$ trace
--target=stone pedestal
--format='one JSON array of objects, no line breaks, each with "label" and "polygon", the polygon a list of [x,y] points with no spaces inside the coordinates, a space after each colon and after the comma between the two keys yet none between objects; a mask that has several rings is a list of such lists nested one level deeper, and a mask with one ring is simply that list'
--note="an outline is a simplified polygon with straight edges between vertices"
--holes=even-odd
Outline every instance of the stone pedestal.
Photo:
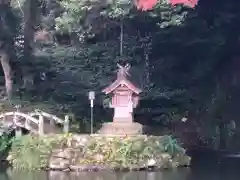
[{"label": "stone pedestal", "polygon": [[129,124],[133,123],[133,118],[131,117],[114,117],[113,119],[113,123],[124,123]]},{"label": "stone pedestal", "polygon": [[103,123],[102,127],[99,131],[98,133],[100,134],[113,135],[136,135],[143,134],[143,125],[139,123],[133,122],[131,123],[127,122],[123,122],[119,123],[119,121],[117,122],[107,123]]},{"label": "stone pedestal", "polygon": [[132,123],[133,121],[133,117],[132,113],[133,109],[130,105],[130,107],[126,105],[127,106],[122,106],[120,107],[116,106],[112,107],[114,108],[114,113],[113,122],[116,123]]}]

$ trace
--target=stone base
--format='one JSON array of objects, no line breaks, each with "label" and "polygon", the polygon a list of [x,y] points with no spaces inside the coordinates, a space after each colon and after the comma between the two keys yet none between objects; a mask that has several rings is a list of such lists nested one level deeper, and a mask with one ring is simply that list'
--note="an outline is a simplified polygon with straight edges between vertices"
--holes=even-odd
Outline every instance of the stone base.
[{"label": "stone base", "polygon": [[133,118],[131,117],[119,118],[121,117],[114,117],[113,119],[113,123],[133,123]]},{"label": "stone base", "polygon": [[102,127],[99,131],[98,133],[101,134],[118,135],[136,135],[143,134],[143,125],[139,123],[134,122],[132,123],[118,123],[115,122],[111,123],[103,123]]}]

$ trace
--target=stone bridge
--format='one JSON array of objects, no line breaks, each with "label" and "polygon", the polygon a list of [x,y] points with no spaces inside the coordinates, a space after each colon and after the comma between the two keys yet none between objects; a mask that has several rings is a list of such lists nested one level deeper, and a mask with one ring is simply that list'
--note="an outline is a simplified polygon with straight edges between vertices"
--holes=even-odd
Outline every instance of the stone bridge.
[{"label": "stone bridge", "polygon": [[31,133],[40,135],[47,134],[56,134],[63,133],[63,132],[67,133],[69,128],[69,116],[65,115],[65,119],[58,118],[57,116],[38,110],[34,110],[36,111],[27,114],[22,112],[16,111],[18,112],[7,112],[0,114],[1,134],[2,134],[7,131],[10,131],[14,129],[16,131],[16,135],[20,135],[22,134],[21,130],[23,128],[27,130]]}]

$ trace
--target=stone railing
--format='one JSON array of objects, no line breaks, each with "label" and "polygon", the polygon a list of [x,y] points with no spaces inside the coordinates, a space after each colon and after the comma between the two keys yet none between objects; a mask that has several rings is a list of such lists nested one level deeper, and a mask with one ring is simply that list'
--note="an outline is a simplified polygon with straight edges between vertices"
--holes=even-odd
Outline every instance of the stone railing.
[{"label": "stone railing", "polygon": [[63,132],[66,133],[69,131],[69,115],[65,116],[64,120],[57,117],[57,116],[38,110],[35,111],[27,114],[18,111],[16,112],[7,112],[0,114],[0,121],[2,121],[2,124],[9,127],[13,125],[14,125],[16,132],[16,136],[20,136],[22,133],[21,128],[24,128],[28,130],[32,133],[42,135],[46,133],[54,133],[52,132],[45,132],[46,119],[50,121],[50,125],[54,126],[55,124],[59,124],[63,125]]},{"label": "stone railing", "polygon": [[42,131],[38,133],[40,134],[44,134],[42,133],[41,132],[43,131],[44,125],[44,118],[47,118],[50,122],[51,125],[54,125],[55,123],[63,125],[63,132],[66,133],[69,131],[69,119],[70,121],[69,115],[65,115],[65,116],[64,120],[52,114],[47,113],[37,109],[38,110],[34,110],[36,111],[34,112],[29,113],[29,116],[34,117],[38,117],[39,121],[39,131]]}]

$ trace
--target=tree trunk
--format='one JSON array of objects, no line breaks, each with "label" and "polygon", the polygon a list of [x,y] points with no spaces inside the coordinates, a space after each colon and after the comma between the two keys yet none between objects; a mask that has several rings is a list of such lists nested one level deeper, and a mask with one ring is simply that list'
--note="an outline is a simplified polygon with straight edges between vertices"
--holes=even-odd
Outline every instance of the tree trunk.
[{"label": "tree trunk", "polygon": [[145,85],[144,90],[148,92],[149,92],[150,88],[150,66],[149,55],[147,51],[148,50],[145,50],[144,55],[145,56],[144,63],[145,61],[144,67],[145,73],[144,71],[145,76],[144,87]]},{"label": "tree trunk", "polygon": [[32,84],[31,82],[33,81],[33,73],[32,75],[33,69],[32,64],[34,59],[33,52],[33,48],[35,28],[36,21],[37,5],[37,0],[26,0],[24,10],[24,19],[25,23],[24,28],[24,65],[25,65],[23,73],[23,88],[31,88]]},{"label": "tree trunk", "polygon": [[[0,59],[4,75],[5,83],[5,92],[7,96],[7,97],[10,101],[12,97],[13,86],[12,75],[12,71],[10,63],[10,54],[12,49],[13,41],[12,37],[7,35],[8,32],[6,32],[0,41]],[[0,0],[0,5],[2,13],[1,14],[1,28],[5,26],[9,26],[9,25],[6,21],[7,11],[11,9],[10,8],[11,0]],[[4,33],[4,30],[3,31]]]},{"label": "tree trunk", "polygon": [[5,82],[5,87],[8,98],[9,99],[11,99],[12,95],[12,91],[13,87],[12,89],[13,84],[12,79],[12,72],[10,64],[10,59],[8,53],[6,51],[2,50],[1,52],[0,50],[0,57],[1,57],[0,59],[4,74]]}]

